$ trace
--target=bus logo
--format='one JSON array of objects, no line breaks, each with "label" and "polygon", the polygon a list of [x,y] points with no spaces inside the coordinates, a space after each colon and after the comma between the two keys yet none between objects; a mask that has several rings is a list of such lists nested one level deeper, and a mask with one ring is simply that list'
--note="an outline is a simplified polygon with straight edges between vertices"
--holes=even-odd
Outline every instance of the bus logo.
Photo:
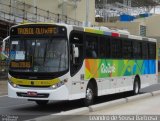
[{"label": "bus logo", "polygon": [[102,63],[101,68],[101,73],[114,73],[116,68],[115,69],[115,65],[110,66],[112,65],[109,64],[105,65],[106,64]]}]

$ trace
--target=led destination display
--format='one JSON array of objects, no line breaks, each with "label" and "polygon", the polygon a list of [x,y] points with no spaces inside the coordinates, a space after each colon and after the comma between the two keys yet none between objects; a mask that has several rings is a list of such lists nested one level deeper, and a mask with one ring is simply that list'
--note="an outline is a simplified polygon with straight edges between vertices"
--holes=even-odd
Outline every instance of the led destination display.
[{"label": "led destination display", "polygon": [[40,34],[48,35],[53,34],[53,35],[58,33],[58,31],[56,27],[49,27],[41,28],[43,27],[35,28],[27,27],[29,28],[17,28],[17,34],[20,35],[42,35]]},{"label": "led destination display", "polygon": [[62,36],[66,35],[66,29],[65,27],[57,26],[50,25],[46,26],[41,25],[37,26],[31,25],[24,25],[26,26],[22,25],[24,26],[14,27],[12,28],[10,32],[11,36],[31,36],[29,37],[36,36]]}]

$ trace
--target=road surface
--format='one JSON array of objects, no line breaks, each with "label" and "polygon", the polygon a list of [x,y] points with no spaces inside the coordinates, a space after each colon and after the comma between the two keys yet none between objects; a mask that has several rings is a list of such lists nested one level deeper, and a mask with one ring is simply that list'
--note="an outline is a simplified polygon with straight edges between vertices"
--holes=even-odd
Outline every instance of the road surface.
[{"label": "road surface", "polygon": [[[50,102],[47,106],[43,107],[40,107],[35,104],[37,103],[31,102],[30,102],[26,100],[15,99],[9,98],[6,96],[0,96],[0,115],[17,115],[22,119],[20,120],[35,118],[41,116],[49,115],[52,114],[59,113],[63,111],[66,111],[78,108],[83,107],[83,106],[80,100],[73,101],[61,102]],[[126,97],[131,96],[130,94],[126,93],[120,93],[122,94],[118,94],[112,95],[99,97],[95,102],[96,104],[105,102],[109,101]],[[156,84],[149,87],[145,88],[141,90],[141,93],[144,93],[153,91],[160,90],[160,84]],[[135,110],[135,107],[134,108]]]}]

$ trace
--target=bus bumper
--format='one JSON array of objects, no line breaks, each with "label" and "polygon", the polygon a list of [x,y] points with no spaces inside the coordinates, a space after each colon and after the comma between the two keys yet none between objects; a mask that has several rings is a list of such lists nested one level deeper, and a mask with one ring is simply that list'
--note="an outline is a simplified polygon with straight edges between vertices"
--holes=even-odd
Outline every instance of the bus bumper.
[{"label": "bus bumper", "polygon": [[69,100],[69,92],[66,86],[64,85],[60,87],[55,89],[37,88],[30,87],[26,88],[14,88],[9,82],[8,84],[8,97],[15,98],[23,99],[36,100]]}]

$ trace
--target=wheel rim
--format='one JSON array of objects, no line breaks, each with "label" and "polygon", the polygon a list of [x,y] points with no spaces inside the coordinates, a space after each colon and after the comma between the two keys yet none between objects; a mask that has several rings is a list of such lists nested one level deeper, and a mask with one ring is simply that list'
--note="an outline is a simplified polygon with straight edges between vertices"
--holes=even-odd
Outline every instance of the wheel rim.
[{"label": "wheel rim", "polygon": [[92,89],[88,88],[87,87],[86,96],[87,101],[88,100],[92,100],[93,98],[93,93]]},{"label": "wheel rim", "polygon": [[135,93],[138,94],[139,92],[139,86],[138,82],[135,82]]}]

